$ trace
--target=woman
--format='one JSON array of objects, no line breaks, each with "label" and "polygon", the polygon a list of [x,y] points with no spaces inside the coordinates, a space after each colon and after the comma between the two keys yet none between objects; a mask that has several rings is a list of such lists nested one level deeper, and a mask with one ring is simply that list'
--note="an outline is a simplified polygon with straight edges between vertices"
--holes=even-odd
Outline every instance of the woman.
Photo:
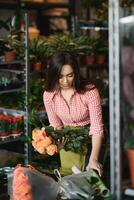
[{"label": "woman", "polygon": [[73,126],[89,126],[89,134],[92,138],[92,148],[88,163],[86,167],[86,171],[90,168],[97,170],[100,176],[101,176],[103,172],[102,165],[98,161],[100,151],[103,138],[103,131],[102,114],[100,97],[97,88],[92,84],[90,84],[81,78],[78,66],[74,56],[67,53],[60,53],[53,56],[49,65],[45,89],[43,96],[44,103],[50,124],[52,126],[56,129],[59,130],[63,129],[64,125]]}]

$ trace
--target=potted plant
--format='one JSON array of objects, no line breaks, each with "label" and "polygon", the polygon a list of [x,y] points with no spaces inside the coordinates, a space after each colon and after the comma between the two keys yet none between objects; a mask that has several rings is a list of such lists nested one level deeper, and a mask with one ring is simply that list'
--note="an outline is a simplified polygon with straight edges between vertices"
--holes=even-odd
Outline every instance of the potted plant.
[{"label": "potted plant", "polygon": [[54,53],[59,52],[68,52],[72,54],[76,55],[78,62],[80,62],[81,58],[82,57],[92,52],[93,48],[93,40],[92,40],[87,36],[73,36],[72,34],[68,34],[60,35],[62,34],[57,34],[49,37],[47,43],[45,44],[46,46],[48,57],[51,57]]},{"label": "potted plant", "polygon": [[106,60],[108,52],[108,42],[101,39],[97,39],[97,41],[95,47],[96,61],[97,64],[105,64],[106,62]]},{"label": "potted plant", "polygon": [[86,44],[85,48],[86,46],[85,50],[83,47],[83,53],[85,57],[85,59],[86,65],[90,65],[95,63],[95,50],[96,40],[94,38],[90,38],[88,37],[85,41],[85,46]]},{"label": "potted plant", "polygon": [[45,46],[46,40],[44,40],[46,39],[42,40],[38,38],[34,39],[29,41],[29,57],[30,61],[32,64],[32,66],[35,71],[40,71],[42,66],[42,62],[43,64],[46,59],[46,51]]},{"label": "potted plant", "polygon": [[1,20],[0,21],[0,29],[4,28],[8,33],[6,37],[0,39],[0,43],[3,44],[4,50],[5,61],[11,61],[16,59],[16,55],[19,55],[20,52],[22,52],[22,48],[24,48],[24,46],[22,42],[22,41],[19,40],[19,34],[21,31],[17,28],[16,27],[16,16],[12,17],[14,18],[10,18],[5,21]]},{"label": "potted plant", "polygon": [[9,135],[10,129],[10,122],[11,122],[9,117],[8,116],[1,113],[0,116],[0,138],[3,139],[7,138],[11,135]]},{"label": "potted plant", "polygon": [[125,140],[125,145],[124,146],[127,153],[128,160],[129,164],[130,175],[131,183],[131,187],[134,188],[134,135],[129,137],[128,137],[126,141]]},{"label": "potted plant", "polygon": [[68,52],[73,53],[74,51],[74,47],[75,49],[76,45],[74,41],[73,36],[70,34],[63,34],[65,35],[59,34],[54,34],[56,35],[51,35],[48,39],[46,45],[48,56],[50,57],[57,52]]},{"label": "potted plant", "polygon": [[14,116],[12,116],[11,131],[11,136],[15,137],[20,135],[21,133],[22,135],[23,125],[23,116],[21,115],[16,116],[18,115]]}]

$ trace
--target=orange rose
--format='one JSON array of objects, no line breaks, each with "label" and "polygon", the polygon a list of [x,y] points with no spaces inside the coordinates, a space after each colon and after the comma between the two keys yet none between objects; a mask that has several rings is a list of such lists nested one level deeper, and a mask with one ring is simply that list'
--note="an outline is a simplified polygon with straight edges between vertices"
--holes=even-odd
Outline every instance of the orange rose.
[{"label": "orange rose", "polygon": [[47,154],[52,156],[53,155],[57,152],[58,152],[58,149],[56,145],[52,144],[50,145],[47,147],[46,146],[46,150]]},{"label": "orange rose", "polygon": [[43,140],[39,142],[41,146],[43,146],[45,148],[51,144],[52,144],[52,140],[51,137],[46,137],[48,136],[44,137],[44,139]]},{"label": "orange rose", "polygon": [[35,128],[32,132],[32,139],[37,141],[43,139],[44,139],[45,136],[46,138],[46,133],[44,128],[43,128],[40,130],[39,128]]},{"label": "orange rose", "polygon": [[45,148],[39,144],[38,144],[35,149],[41,154],[45,154],[46,152]]},{"label": "orange rose", "polygon": [[33,146],[39,153],[44,154],[46,153],[46,150],[45,150],[47,146],[50,146],[48,145],[52,144],[52,142],[51,138],[46,136],[46,138],[45,136],[43,140],[41,140],[35,141],[37,140],[32,141],[32,144]]}]

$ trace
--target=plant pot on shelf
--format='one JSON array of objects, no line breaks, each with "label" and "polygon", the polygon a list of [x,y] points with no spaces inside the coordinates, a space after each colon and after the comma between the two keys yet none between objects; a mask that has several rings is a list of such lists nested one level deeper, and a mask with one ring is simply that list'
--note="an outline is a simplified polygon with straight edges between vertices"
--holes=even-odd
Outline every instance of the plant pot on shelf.
[{"label": "plant pot on shelf", "polygon": [[4,54],[5,61],[12,61],[16,59],[16,53],[13,51],[5,51]]},{"label": "plant pot on shelf", "polygon": [[86,64],[89,65],[94,64],[95,60],[95,58],[94,54],[89,54],[91,55],[86,55]]},{"label": "plant pot on shelf", "polygon": [[73,151],[65,151],[63,148],[60,152],[60,158],[61,166],[60,170],[61,174],[67,175],[68,174],[72,174],[72,168],[74,165],[82,171],[84,170],[85,162],[85,156],[86,158],[85,154],[72,152]]},{"label": "plant pot on shelf", "polygon": [[134,188],[134,149],[129,149],[128,148],[127,153],[129,164],[130,176],[131,182],[131,187]]},{"label": "plant pot on shelf", "polygon": [[1,114],[0,115],[0,139],[4,140],[5,139],[9,137],[10,135],[10,121],[7,115]]},{"label": "plant pot on shelf", "polygon": [[19,115],[21,116],[12,116],[11,131],[11,136],[16,137],[21,135],[22,134],[23,120],[23,116]]},{"label": "plant pot on shelf", "polygon": [[96,63],[99,64],[105,64],[106,60],[105,54],[104,53],[100,53],[96,55]]},{"label": "plant pot on shelf", "polygon": [[37,72],[41,71],[42,65],[42,63],[40,62],[37,62],[33,63],[33,70]]}]

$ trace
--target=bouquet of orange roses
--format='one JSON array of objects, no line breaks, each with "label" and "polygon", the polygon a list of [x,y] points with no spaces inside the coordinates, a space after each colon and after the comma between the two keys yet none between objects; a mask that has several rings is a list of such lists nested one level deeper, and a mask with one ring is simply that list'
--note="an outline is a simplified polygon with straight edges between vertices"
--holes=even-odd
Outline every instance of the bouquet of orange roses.
[{"label": "bouquet of orange roses", "polygon": [[[52,156],[53,155],[58,152],[61,148],[61,146],[67,151],[80,152],[84,152],[86,144],[90,141],[89,138],[89,131],[87,127],[70,127],[68,126],[66,127],[62,130],[54,130],[54,128],[50,126],[47,126],[40,129],[41,128],[35,128],[32,132],[32,144],[35,150],[39,152],[41,154],[47,154]],[[64,145],[61,145],[61,142],[64,137]]]}]

